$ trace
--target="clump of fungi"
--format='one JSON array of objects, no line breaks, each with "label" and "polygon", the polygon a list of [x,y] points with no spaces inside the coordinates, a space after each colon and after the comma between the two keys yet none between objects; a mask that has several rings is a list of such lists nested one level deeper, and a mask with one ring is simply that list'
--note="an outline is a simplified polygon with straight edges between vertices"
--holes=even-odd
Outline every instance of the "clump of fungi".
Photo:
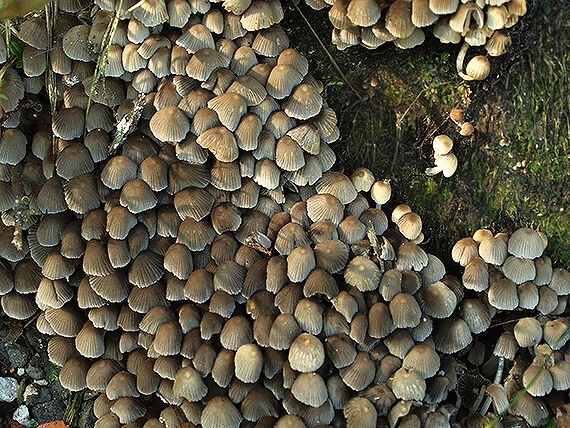
[{"label": "clump of fungi", "polygon": [[463,44],[457,63],[458,72],[465,80],[484,80],[490,72],[490,64],[486,55],[477,55],[471,59],[464,70],[463,65],[464,58],[469,46],[484,47],[487,55],[492,57],[504,54],[511,41],[506,31],[517,23],[520,17],[527,13],[526,0],[471,1],[429,0],[399,0],[384,2],[373,0],[345,0],[341,1],[323,0],[306,0],[307,4],[314,9],[328,9],[328,16],[333,26],[332,41],[338,49],[343,50],[354,45],[361,45],[368,49],[374,49],[388,42],[392,42],[401,49],[408,49],[419,45],[425,41],[425,32],[431,32],[443,43]]},{"label": "clump of fungi", "polygon": [[[0,200],[2,227],[0,234],[0,303],[5,316],[23,321],[37,315],[36,328],[50,337],[47,348],[50,360],[61,368],[60,383],[71,392],[87,388],[100,393],[94,404],[95,428],[132,427],[346,426],[350,428],[385,426],[480,426],[504,411],[522,389],[521,401],[507,409],[518,422],[536,426],[557,412],[567,415],[559,396],[569,390],[566,308],[570,274],[543,255],[547,237],[525,228],[509,236],[482,231],[457,243],[452,256],[465,268],[461,278],[448,274],[442,260],[425,250],[421,217],[404,203],[388,211],[392,185],[361,167],[349,176],[339,171],[330,144],[339,138],[336,115],[321,95],[322,86],[309,72],[307,59],[289,46],[287,35],[278,24],[284,13],[279,1],[156,1],[118,10],[113,1],[95,1],[89,23],[78,19],[79,3],[62,1],[54,39],[44,38],[45,20],[40,14],[24,21],[19,31],[25,54],[22,69],[7,68],[2,81],[3,128],[0,143]],[[421,2],[395,1],[385,12],[376,2],[337,1],[330,12],[346,7],[349,19],[336,33],[366,43],[366,36],[390,35]],[[55,99],[55,114],[29,127],[19,120],[30,113],[23,100],[45,90]],[[481,16],[498,7],[511,25],[519,15],[513,0],[501,6],[471,4],[473,18],[455,37],[488,28]],[[450,22],[457,10],[430,9],[435,29]],[[459,395],[460,385],[482,397],[476,405]],[[361,14],[362,6],[377,4],[375,22]],[[405,44],[420,29],[400,32],[396,43]],[[96,54],[104,51],[108,62],[96,65]],[[484,378],[471,385],[473,372]],[[44,86],[45,72],[54,85]],[[496,319],[503,327],[491,328]]]}]

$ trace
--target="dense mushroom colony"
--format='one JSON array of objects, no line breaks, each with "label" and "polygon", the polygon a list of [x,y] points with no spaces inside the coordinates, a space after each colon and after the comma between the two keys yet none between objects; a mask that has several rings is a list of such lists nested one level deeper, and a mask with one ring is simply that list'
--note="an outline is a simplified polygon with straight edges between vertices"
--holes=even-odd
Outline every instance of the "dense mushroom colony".
[{"label": "dense mushroom colony", "polygon": [[527,10],[526,0],[387,0],[305,0],[310,7],[317,9],[329,8],[328,15],[333,26],[332,41],[340,50],[359,44],[369,49],[374,49],[387,42],[392,42],[401,49],[413,48],[425,41],[425,31],[430,31],[443,43],[464,43],[464,48],[458,58],[457,65],[459,74],[466,80],[482,80],[489,74],[490,68],[488,59],[480,54],[471,59],[463,71],[463,62],[468,46],[483,46],[489,56],[499,56],[505,53],[511,41],[505,30],[515,25]]},{"label": "dense mushroom colony", "polygon": [[[321,85],[309,74],[307,59],[290,47],[284,30],[277,25],[284,13],[278,0],[256,1],[156,0],[152,2],[97,0],[89,9],[91,19],[80,21],[81,1],[59,1],[59,10],[25,19],[16,31],[23,49],[21,70],[6,66],[0,90],[3,119],[0,146],[0,206],[2,213],[0,280],[1,308],[8,317],[24,320],[37,315],[36,327],[49,336],[49,359],[61,367],[60,383],[71,392],[88,388],[101,393],[95,401],[96,428],[201,426],[205,428],[346,426],[350,428],[481,426],[506,409],[511,398],[525,386],[529,391],[509,411],[516,420],[537,426],[568,399],[570,348],[562,338],[570,322],[562,317],[570,288],[569,271],[554,268],[543,252],[546,237],[526,228],[510,236],[482,231],[457,243],[452,256],[466,268],[462,279],[447,275],[442,261],[422,248],[422,218],[405,204],[385,213],[392,188],[364,167],[347,176],[335,167],[335,156],[329,145],[339,137],[335,114],[321,95]],[[517,1],[489,7],[469,2],[474,18],[497,8],[508,12]],[[507,320],[511,313],[522,315],[499,331],[490,329],[492,320]],[[396,0],[385,16],[417,4]],[[497,346],[490,350],[479,337],[497,335]],[[4,44],[0,46],[1,62],[13,61]],[[490,383],[499,365],[510,373]],[[354,0],[347,5],[350,12],[363,2]],[[468,401],[474,387],[478,405]],[[468,364],[458,357],[468,352]]]}]

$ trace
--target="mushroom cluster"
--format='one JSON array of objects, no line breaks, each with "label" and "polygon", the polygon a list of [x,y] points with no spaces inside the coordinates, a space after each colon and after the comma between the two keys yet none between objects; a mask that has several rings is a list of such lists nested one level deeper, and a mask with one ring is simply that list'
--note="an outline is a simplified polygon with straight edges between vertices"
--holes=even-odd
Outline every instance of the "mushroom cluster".
[{"label": "mushroom cluster", "polygon": [[[348,176],[341,172],[329,144],[339,137],[335,113],[321,96],[322,85],[309,74],[307,59],[290,47],[286,33],[278,24],[284,13],[279,1],[156,0],[152,2],[96,0],[88,20],[79,20],[80,1],[61,1],[54,16],[34,16],[23,21],[18,33],[23,47],[21,71],[7,66],[0,88],[3,117],[0,145],[0,291],[2,312],[13,319],[26,320],[38,313],[36,327],[49,336],[49,360],[62,367],[59,382],[71,392],[88,388],[101,394],[95,401],[96,427],[177,427],[230,428],[242,426],[308,427],[457,426],[466,417],[455,392],[463,366],[457,354],[480,348],[474,338],[488,330],[492,317],[508,308],[495,306],[493,278],[503,273],[516,290],[533,280],[542,312],[548,318],[565,310],[568,271],[555,268],[543,284],[549,259],[528,244],[516,247],[517,237],[503,241],[508,255],[493,267],[481,254],[479,273],[487,272],[487,287],[474,288],[467,273],[462,280],[447,274],[443,261],[423,250],[422,218],[404,203],[388,215],[385,206],[391,195],[391,184],[361,167]],[[538,323],[541,331],[535,366],[545,361],[546,345],[560,353],[548,356],[549,372],[564,371],[563,345],[555,337],[567,321]],[[484,247],[482,238],[460,251],[467,270]],[[567,391],[558,375],[554,389]],[[56,22],[49,37],[45,22]],[[520,273],[535,266],[535,274]]]},{"label": "mushroom cluster", "polygon": [[[487,325],[500,320],[504,331],[500,332],[490,356],[482,342],[475,345],[470,352],[470,359],[483,367],[489,377],[494,379],[476,387],[485,390],[488,397],[487,408],[492,402],[497,415],[506,411],[525,419],[530,426],[540,426],[551,416],[546,402],[561,406],[567,402],[570,383],[568,360],[570,348],[567,344],[570,330],[570,318],[566,317],[568,296],[570,292],[570,272],[562,268],[553,268],[550,258],[543,253],[548,241],[544,234],[525,227],[515,231],[510,237],[504,233],[493,234],[488,229],[480,229],[470,237],[463,238],[456,243],[452,251],[453,259],[464,267],[462,282],[465,288],[477,293],[478,299],[464,300],[463,311],[469,311],[471,321]],[[502,375],[504,368],[508,368],[508,375],[503,380]],[[486,310],[481,313],[481,302],[485,302]]]},{"label": "mushroom cluster", "polygon": [[460,54],[457,63],[458,71],[465,80],[482,80],[489,74],[490,68],[488,59],[480,54],[470,60],[464,72],[463,67],[464,57],[469,46],[483,46],[489,56],[499,56],[505,53],[511,41],[505,30],[515,25],[527,10],[526,0],[478,0],[474,1],[444,0],[391,0],[386,2],[378,0],[306,0],[307,4],[314,9],[330,8],[327,14],[333,26],[332,41],[338,49],[343,50],[354,45],[361,45],[368,49],[374,49],[387,42],[392,42],[401,49],[413,48],[425,41],[425,31],[430,31],[443,43],[452,43],[457,44],[464,40],[465,51]]}]

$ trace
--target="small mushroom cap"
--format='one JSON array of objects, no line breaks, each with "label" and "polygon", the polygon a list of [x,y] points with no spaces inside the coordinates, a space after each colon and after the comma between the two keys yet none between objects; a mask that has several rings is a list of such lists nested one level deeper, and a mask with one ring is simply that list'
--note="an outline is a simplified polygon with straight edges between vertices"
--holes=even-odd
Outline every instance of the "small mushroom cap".
[{"label": "small mushroom cap", "polygon": [[548,368],[553,380],[553,388],[560,391],[565,390],[570,386],[570,362],[565,360],[561,360],[554,365]]},{"label": "small mushroom cap", "polygon": [[461,302],[461,311],[462,317],[467,323],[474,334],[478,334],[487,330],[491,322],[491,315],[487,305],[479,300],[475,299],[466,299]]},{"label": "small mushroom cap", "polygon": [[83,390],[86,386],[86,379],[88,371],[91,365],[90,361],[83,357],[71,357],[63,366],[59,375],[59,379],[62,386],[67,389],[74,392]]},{"label": "small mushroom cap", "polygon": [[508,254],[507,249],[507,241],[500,236],[496,236],[494,237],[490,236],[485,238],[484,238],[479,241],[479,253],[481,257],[485,262],[493,264],[499,266],[503,264]]},{"label": "small mushroom cap", "polygon": [[190,123],[188,118],[184,112],[179,108],[175,106],[167,107],[160,110],[153,115],[150,121],[150,128],[153,134],[159,141],[166,142],[180,142],[185,138],[190,128]]},{"label": "small mushroom cap", "polygon": [[539,292],[537,287],[534,283],[529,281],[522,284],[517,287],[518,294],[519,298],[519,307],[525,309],[535,309],[539,302]]},{"label": "small mushroom cap", "polygon": [[512,234],[508,241],[508,250],[510,254],[520,258],[533,259],[541,256],[545,247],[544,242],[539,233],[527,227],[519,229]]},{"label": "small mushroom cap", "polygon": [[362,256],[357,256],[351,260],[345,268],[344,277],[348,284],[353,285],[361,291],[370,291],[375,290],[379,286],[381,275],[380,269],[378,267],[372,260]]},{"label": "small mushroom cap", "polygon": [[403,368],[413,369],[419,372],[424,379],[430,378],[436,374],[440,367],[440,357],[434,349],[424,344],[417,344],[411,348],[403,360],[402,365]]},{"label": "small mushroom cap", "polygon": [[457,10],[459,4],[459,0],[429,0],[429,8],[436,14],[441,15],[453,13]]},{"label": "small mushroom cap", "polygon": [[159,255],[151,251],[143,251],[135,257],[129,268],[128,274],[129,282],[139,287],[145,287],[154,284],[164,275],[163,258]]},{"label": "small mushroom cap", "polygon": [[155,338],[152,345],[157,354],[163,356],[176,355],[180,353],[183,334],[181,327],[178,321],[170,321],[162,324],[157,329]]},{"label": "small mushroom cap", "polygon": [[446,154],[437,156],[435,157],[435,161],[436,169],[441,170],[444,176],[448,178],[454,174],[457,169],[458,163],[458,159],[452,152]]},{"label": "small mushroom cap", "polygon": [[289,362],[292,369],[305,373],[316,371],[324,362],[325,353],[322,342],[314,336],[306,333],[301,333],[293,342],[289,350]]},{"label": "small mushroom cap", "polygon": [[381,13],[381,7],[379,3],[373,0],[354,0],[348,3],[347,12],[347,17],[355,26],[364,27],[369,27],[375,24],[380,19]]},{"label": "small mushroom cap", "polygon": [[503,310],[514,310],[518,305],[519,301],[518,299],[517,288],[513,281],[507,278],[492,283],[488,291],[488,295],[489,303],[495,308]]},{"label": "small mushroom cap", "polygon": [[538,344],[542,340],[543,330],[541,323],[535,318],[531,317],[527,317],[518,321],[515,325],[513,331],[516,339],[520,347],[532,347]]},{"label": "small mushroom cap", "polygon": [[164,257],[164,268],[180,279],[187,280],[193,270],[193,259],[190,250],[182,244],[176,243],[170,245]]},{"label": "small mushroom cap", "polygon": [[361,391],[373,382],[375,374],[375,365],[366,352],[359,352],[356,357],[353,363],[346,367],[339,369],[339,373],[344,383],[350,388],[355,391]]},{"label": "small mushroom cap", "polygon": [[109,211],[106,221],[107,225],[106,229],[112,239],[124,240],[127,238],[129,232],[138,222],[136,217],[123,206],[117,205]]},{"label": "small mushroom cap", "polygon": [[220,340],[223,347],[229,350],[236,351],[241,346],[252,341],[253,339],[253,332],[251,323],[244,317],[240,316],[235,316],[226,321],[220,335]]},{"label": "small mushroom cap", "polygon": [[84,214],[99,207],[100,203],[100,196],[97,187],[96,177],[91,173],[77,176],[64,183],[64,197],[69,209],[79,214]]},{"label": "small mushroom cap", "polygon": [[529,259],[522,259],[512,255],[507,257],[502,267],[503,273],[506,277],[513,281],[516,284],[522,284],[523,282],[530,281],[534,280],[536,273],[536,269],[533,261]]},{"label": "small mushroom cap", "polygon": [[349,247],[341,241],[335,239],[331,240],[325,240],[318,243],[314,248],[315,258],[317,267],[321,268],[332,274],[340,272],[345,267],[348,260],[349,252]]},{"label": "small mushroom cap", "polygon": [[458,302],[454,292],[450,289],[442,282],[438,280],[438,282],[428,285],[423,286],[415,295],[423,312],[424,313],[434,318],[447,318],[454,312]]},{"label": "small mushroom cap", "polygon": [[496,344],[494,349],[493,354],[500,357],[503,357],[511,361],[514,360],[515,355],[519,348],[518,344],[514,336],[511,332],[504,332],[499,338]]},{"label": "small mushroom cap", "polygon": [[120,271],[115,271],[107,276],[89,276],[89,286],[101,297],[110,302],[120,302],[126,299],[128,295],[129,284],[125,275]]},{"label": "small mushroom cap", "polygon": [[139,165],[139,176],[143,181],[147,183],[154,192],[158,192],[167,188],[168,184],[167,175],[168,171],[168,167],[165,161],[163,161],[159,156],[149,156]]},{"label": "small mushroom cap", "polygon": [[427,253],[418,245],[411,241],[402,244],[398,249],[396,264],[396,268],[397,268],[403,271],[412,271],[410,270],[420,271],[426,267],[429,261]]},{"label": "small mushroom cap", "polygon": [[541,421],[546,419],[548,415],[547,407],[543,400],[534,397],[530,394],[521,390],[512,392],[516,395],[520,393],[521,395],[519,401],[512,406],[511,411],[512,414],[523,417],[531,425],[539,425]]},{"label": "small mushroom cap", "polygon": [[399,293],[391,300],[389,306],[394,326],[398,328],[405,328],[409,327],[412,328],[416,326],[420,323],[422,312],[415,298],[411,295],[407,293]]},{"label": "small mushroom cap", "polygon": [[97,358],[103,355],[105,348],[104,340],[105,330],[101,328],[95,328],[91,322],[87,322],[78,333],[75,339],[76,347],[79,353],[85,357],[90,358]]},{"label": "small mushroom cap", "polygon": [[103,168],[101,175],[101,181],[108,187],[112,189],[121,189],[125,183],[130,180],[136,178],[137,174],[137,164],[130,158],[126,156],[118,155],[110,158]]},{"label": "small mushroom cap", "polygon": [[243,418],[241,414],[238,410],[228,398],[221,396],[217,396],[208,401],[202,412],[201,419],[201,423],[204,428],[238,428]]},{"label": "small mushroom cap", "polygon": [[374,174],[369,169],[364,167],[360,167],[355,170],[350,177],[357,191],[359,192],[363,191],[366,192],[370,191],[371,188],[375,182]]},{"label": "small mushroom cap", "polygon": [[141,403],[136,399],[131,397],[121,397],[114,402],[110,409],[114,414],[118,416],[120,423],[124,424],[128,424],[144,416],[147,410],[145,405]]},{"label": "small mushroom cap", "polygon": [[311,297],[315,295],[319,295],[325,296],[329,299],[332,299],[338,293],[339,289],[338,285],[335,279],[331,274],[324,270],[316,267],[308,276],[303,287],[303,293],[305,297]]},{"label": "small mushroom cap", "polygon": [[258,32],[253,41],[251,47],[257,54],[269,57],[277,57],[282,52],[289,47],[289,38],[280,25],[274,25],[268,28],[262,29]]},{"label": "small mushroom cap", "polygon": [[32,316],[38,309],[32,294],[21,294],[14,290],[1,296],[1,305],[4,312],[11,318],[22,320],[26,319]]},{"label": "small mushroom cap", "polygon": [[141,396],[136,385],[136,376],[133,374],[126,371],[119,371],[110,378],[105,390],[106,396],[111,400],[115,400],[121,397],[136,397]]},{"label": "small mushroom cap", "polygon": [[478,243],[474,239],[470,237],[466,237],[461,239],[456,243],[452,249],[452,256],[453,260],[463,266],[465,266],[472,260],[476,257],[478,257]]},{"label": "small mushroom cap", "polygon": [[324,404],[328,397],[327,387],[322,377],[316,373],[311,372],[309,373],[302,373],[297,376],[291,388],[291,392],[296,399],[302,403],[314,407],[319,407]]},{"label": "small mushroom cap", "polygon": [[466,288],[475,290],[476,291],[481,291],[486,290],[489,286],[489,273],[487,265],[480,257],[475,257],[466,265],[462,278],[463,284]]},{"label": "small mushroom cap", "polygon": [[206,81],[214,71],[220,68],[229,66],[230,60],[231,59],[211,48],[206,47],[197,51],[190,59],[186,67],[186,71],[189,77],[191,77],[199,81]]},{"label": "small mushroom cap", "polygon": [[441,280],[445,275],[446,271],[445,266],[441,260],[436,256],[431,254],[427,254],[428,260],[427,264],[421,271],[422,280],[424,285],[429,285]]},{"label": "small mushroom cap", "polygon": [[524,371],[522,378],[522,382],[528,393],[534,397],[547,395],[553,390],[553,380],[550,371],[538,364],[532,364]]},{"label": "small mushroom cap", "polygon": [[317,194],[319,195],[314,195],[307,199],[307,214],[314,224],[321,221],[329,221],[336,227],[343,218],[343,205],[337,198],[330,194]]},{"label": "small mushroom cap", "polygon": [[392,386],[392,390],[397,399],[398,398],[404,400],[414,400],[421,401],[425,396],[426,388],[426,384],[420,373],[412,369],[402,368],[397,370],[393,377]]},{"label": "small mushroom cap", "polygon": [[319,114],[323,105],[323,99],[319,92],[311,85],[306,83],[301,83],[295,87],[289,96],[283,104],[283,109],[287,115],[296,119],[305,120],[309,119]]},{"label": "small mushroom cap", "polygon": [[382,205],[388,202],[391,196],[391,191],[392,193],[390,182],[389,180],[379,180],[374,182],[370,189],[370,195],[374,202],[376,202],[378,209],[378,205]]},{"label": "small mushroom cap", "polygon": [[536,308],[540,313],[544,315],[552,313],[558,306],[558,298],[555,291],[548,287],[539,287],[539,302]]},{"label": "small mushroom cap", "polygon": [[295,282],[301,282],[305,280],[316,266],[315,256],[313,250],[307,245],[296,247],[287,257],[287,275],[290,281]]},{"label": "small mushroom cap", "polygon": [[432,143],[435,157],[439,156],[444,155],[449,153],[453,147],[453,141],[449,136],[445,135],[439,135],[434,138]]},{"label": "small mushroom cap", "polygon": [[88,37],[91,30],[91,27],[87,25],[78,25],[68,30],[63,38],[62,45],[63,50],[68,57],[76,61],[89,62],[94,60],[94,52],[88,47],[91,45],[88,41]]},{"label": "small mushroom cap", "polygon": [[176,40],[176,44],[185,48],[188,53],[193,54],[204,48],[215,49],[215,43],[211,31],[205,26],[201,24],[196,24],[191,26]]},{"label": "small mushroom cap", "polygon": [[315,184],[315,190],[320,194],[329,194],[335,197],[344,205],[345,205],[353,201],[357,197],[357,192],[351,180],[345,175],[341,173],[332,171],[327,171]]},{"label": "small mushroom cap", "polygon": [[472,339],[471,331],[467,323],[462,318],[451,317],[450,318],[437,322],[434,327],[434,336],[435,347],[438,351],[449,354],[457,352],[466,347],[471,343]]},{"label": "small mushroom cap", "polygon": [[268,337],[271,348],[278,350],[285,350],[290,349],[291,345],[301,332],[301,330],[295,318],[290,313],[282,313],[276,317],[271,326]]},{"label": "small mushroom cap", "polygon": [[328,337],[325,341],[325,349],[328,356],[336,368],[343,368],[353,363],[356,357],[357,352],[353,342],[348,336],[342,333],[338,333]]},{"label": "small mushroom cap", "polygon": [[[534,260],[536,271],[536,275],[534,281],[533,281],[537,286],[549,284],[551,282],[553,275],[552,260],[547,256],[544,255]],[[554,288],[558,290],[558,285]],[[565,278],[565,274],[561,276]]]},{"label": "small mushroom cap", "polygon": [[467,64],[466,68],[466,72],[467,76],[473,80],[483,80],[489,75],[491,70],[491,66],[488,58],[482,55],[477,55],[470,60]]},{"label": "small mushroom cap", "polygon": [[179,369],[175,377],[173,387],[173,392],[176,396],[184,398],[191,402],[195,402],[199,401],[206,396],[208,389],[201,376],[200,373],[190,366]]},{"label": "small mushroom cap", "polygon": [[294,139],[286,135],[280,138],[277,142],[276,147],[275,158],[277,166],[286,171],[296,171],[302,168],[305,164],[304,151]]},{"label": "small mushroom cap", "polygon": [[421,217],[417,214],[413,212],[409,212],[404,214],[398,219],[397,224],[399,231],[408,239],[413,240],[417,238],[421,233],[422,225]]},{"label": "small mushroom cap", "polygon": [[385,338],[383,342],[386,346],[390,354],[399,358],[399,359],[403,359],[408,352],[414,345],[414,341],[408,331],[401,329],[397,329]]},{"label": "small mushroom cap", "polygon": [[392,222],[397,223],[403,215],[412,212],[412,211],[411,207],[406,204],[400,204],[396,206],[392,212],[391,217]]},{"label": "small mushroom cap", "polygon": [[109,382],[113,376],[122,370],[122,368],[118,362],[110,359],[100,359],[91,366],[87,373],[86,380],[86,384],[89,389],[96,391],[104,392]]}]

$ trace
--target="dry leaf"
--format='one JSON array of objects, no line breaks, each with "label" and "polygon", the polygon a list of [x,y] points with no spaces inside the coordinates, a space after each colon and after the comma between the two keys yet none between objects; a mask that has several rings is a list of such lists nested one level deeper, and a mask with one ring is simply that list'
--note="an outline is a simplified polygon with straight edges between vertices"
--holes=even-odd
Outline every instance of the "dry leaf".
[{"label": "dry leaf", "polygon": [[45,423],[38,426],[38,428],[70,428],[64,421],[58,420],[60,421],[54,421]]}]

